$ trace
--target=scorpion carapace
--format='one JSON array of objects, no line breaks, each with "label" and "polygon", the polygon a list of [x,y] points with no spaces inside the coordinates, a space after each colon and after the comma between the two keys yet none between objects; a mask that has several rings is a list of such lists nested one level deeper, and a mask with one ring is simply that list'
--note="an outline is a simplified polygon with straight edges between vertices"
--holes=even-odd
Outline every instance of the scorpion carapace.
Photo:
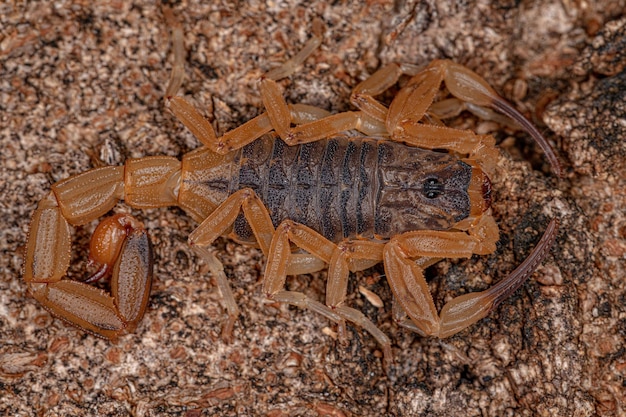
[{"label": "scorpion carapace", "polygon": [[[261,77],[260,90],[266,112],[218,138],[211,125],[184,99],[176,95],[184,74],[184,52],[182,30],[169,9],[163,9],[173,32],[174,67],[166,95],[166,107],[205,145],[181,158],[158,156],[127,160],[124,166],[100,167],[57,182],[34,212],[25,253],[24,278],[32,295],[51,313],[93,334],[113,339],[136,328],[147,306],[152,274],[152,254],[148,236],[141,223],[127,214],[105,218],[92,237],[91,258],[102,266],[86,283],[66,278],[70,258],[72,226],[88,223],[106,214],[122,199],[133,208],[180,206],[200,225],[188,236],[191,245],[207,265],[222,294],[228,315],[222,334],[229,338],[239,311],[221,263],[208,249],[218,236],[227,235],[239,241],[257,245],[267,258],[262,287],[267,298],[309,309],[337,323],[340,336],[344,338],[346,321],[363,328],[378,340],[387,359],[391,357],[391,341],[365,315],[345,304],[349,272],[364,270],[382,261],[393,296],[392,310],[397,323],[420,334],[447,338],[481,319],[521,285],[543,260],[556,237],[558,220],[553,219],[531,255],[513,272],[486,291],[465,294],[449,301],[438,315],[422,271],[442,258],[462,258],[494,252],[499,232],[491,212],[491,181],[498,154],[493,137],[445,127],[440,120],[446,112],[463,101],[500,110],[521,123],[543,148],[558,175],[561,167],[549,144],[524,117],[495,93],[481,77],[462,66],[448,61],[435,61],[420,72],[409,65],[388,64],[354,88],[350,102],[359,110],[331,115],[318,107],[286,103],[275,80],[290,75],[322,41],[315,35],[295,57]],[[328,268],[325,303],[285,288],[286,275],[317,271]],[[387,107],[374,98],[395,84],[403,73],[413,76]],[[442,82],[456,99],[432,104]],[[96,289],[88,283],[105,276],[111,276],[111,292]]]},{"label": "scorpion carapace", "polygon": [[[340,136],[299,145],[289,146],[273,135],[267,135],[228,155],[232,158],[220,160],[224,171],[213,173],[210,178],[198,178],[197,172],[188,171],[183,174],[182,189],[195,188],[197,193],[208,195],[223,194],[213,202],[216,206],[228,195],[246,187],[252,189],[268,210],[274,228],[288,218],[312,229],[334,243],[353,238],[386,240],[397,234],[412,230],[447,230],[470,216],[480,216],[490,206],[484,195],[483,185],[490,182],[479,168],[475,168],[447,153],[437,152],[372,138]],[[232,237],[238,241],[251,243],[255,241],[254,234],[241,213],[234,224]],[[203,158],[214,159],[217,155],[207,155],[212,152],[205,148]],[[226,175],[220,178],[215,175]]]}]

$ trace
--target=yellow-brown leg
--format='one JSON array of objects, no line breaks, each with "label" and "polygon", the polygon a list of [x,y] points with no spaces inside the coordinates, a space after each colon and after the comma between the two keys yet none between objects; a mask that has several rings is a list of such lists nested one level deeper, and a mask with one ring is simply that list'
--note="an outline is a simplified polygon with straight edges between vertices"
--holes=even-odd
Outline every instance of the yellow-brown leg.
[{"label": "yellow-brown leg", "polygon": [[294,305],[314,311],[337,323],[341,321],[341,317],[327,306],[312,299],[301,293],[285,290],[285,284],[288,266],[291,255],[291,243],[303,249],[327,263],[330,261],[332,252],[336,246],[308,228],[288,220],[280,224],[277,228],[271,243],[264,276],[262,290],[265,296],[277,301]]},{"label": "yellow-brown leg", "polygon": [[223,235],[226,231],[235,221],[240,212],[243,211],[244,215],[250,226],[264,255],[268,254],[269,247],[274,231],[270,216],[262,202],[253,190],[249,188],[245,188],[236,192],[231,195],[219,206],[189,235],[189,241],[191,245],[210,246],[214,240]]},{"label": "yellow-brown leg", "polygon": [[476,159],[488,172],[491,162],[497,158],[498,153],[493,137],[486,135],[477,135],[470,131],[450,128],[434,123],[424,123],[424,119],[446,75],[445,66],[439,65],[432,65],[415,75],[404,88],[399,91],[388,109],[374,98],[395,84],[402,74],[414,74],[415,68],[409,65],[389,64],[376,72],[355,87],[351,95],[351,103],[361,110],[357,112],[344,112],[291,128],[291,123],[287,106],[275,82],[271,80],[262,80],[261,91],[268,114],[277,133],[289,144],[309,142],[349,130],[357,130],[365,134],[389,136],[394,140],[429,149],[447,149],[460,154],[468,155],[468,159]]},{"label": "yellow-brown leg", "polygon": [[[389,132],[386,126],[389,111],[383,104],[374,98],[396,84],[402,74],[414,75],[418,72],[414,66],[409,64],[399,64],[391,63],[380,69],[356,86],[351,93],[350,101],[360,112],[348,112],[340,119],[344,121],[344,127],[357,130],[367,135],[376,136],[389,136]],[[308,126],[298,126],[298,130],[319,130],[323,128],[332,134],[339,133],[339,123],[327,123],[323,120],[319,120],[317,124]],[[436,91],[429,91],[426,98],[421,101],[422,108],[415,109],[423,115],[433,99]]]},{"label": "yellow-brown leg", "polygon": [[[189,236],[189,242],[199,256],[205,261],[223,296],[226,309],[229,317],[223,328],[223,337],[228,340],[239,312],[221,262],[207,249],[216,238],[224,234],[232,225],[241,211],[249,224],[262,251],[268,257],[273,253],[270,247],[275,233],[269,213],[254,191],[250,189],[242,189],[233,194],[212,212]],[[292,254],[289,250],[285,262],[281,262],[281,267],[285,270],[281,273],[300,274],[318,271],[326,267],[327,262],[309,253],[298,253]],[[339,315],[332,313],[326,306],[319,307],[302,296],[297,294],[284,294],[275,299],[279,301],[285,301],[281,297],[291,300],[292,304],[304,306],[309,302],[311,309],[320,312],[334,321],[340,320]]]},{"label": "yellow-brown leg", "polygon": [[312,106],[298,105],[287,105],[281,95],[275,80],[289,76],[320,44],[321,38],[317,36],[312,37],[298,54],[275,69],[265,74],[260,83],[261,94],[269,111],[256,117],[218,138],[211,124],[184,98],[176,95],[183,78],[184,49],[180,27],[169,11],[165,16],[172,29],[172,43],[174,54],[174,63],[170,82],[166,91],[166,98],[165,103],[175,116],[182,123],[206,146],[213,151],[223,154],[240,148],[275,129],[281,136],[288,137],[285,132],[289,130],[292,123],[298,124],[312,121],[327,116],[327,112]]},{"label": "yellow-brown leg", "polygon": [[175,95],[183,81],[184,49],[181,28],[168,11],[165,16],[172,29],[172,43],[174,54],[174,62],[170,82],[167,88],[165,104],[180,121],[206,146],[213,151],[222,154],[238,149],[273,130],[290,145],[314,141],[341,132],[355,129],[369,135],[381,135],[386,133],[383,123],[362,112],[348,112],[332,115],[321,109],[300,104],[290,105],[286,103],[276,81],[292,74],[295,70],[321,43],[321,37],[313,36],[298,54],[277,68],[266,73],[260,80],[260,93],[267,111],[218,138],[211,124],[184,98]]},{"label": "yellow-brown leg", "polygon": [[[391,359],[390,339],[359,311],[343,305],[346,295],[347,281],[351,270],[360,269],[375,262],[382,260],[382,244],[368,241],[346,241],[336,245],[308,227],[292,221],[288,220],[279,225],[271,245],[266,267],[263,289],[264,294],[271,299],[309,309],[323,315],[338,324],[340,335],[345,338],[345,319],[363,328],[373,336],[382,347],[384,356],[389,360]],[[306,251],[322,260],[329,265],[326,299],[326,305],[320,303],[307,297],[303,294],[284,290],[287,271],[287,264],[290,256],[292,244]]]},{"label": "yellow-brown leg", "polygon": [[[489,109],[494,109],[516,122],[533,137],[544,151],[555,172],[560,175],[561,169],[557,158],[548,142],[529,121],[495,92],[484,79],[465,67],[448,60],[438,60],[432,62],[426,69],[415,74],[415,68],[410,65],[390,64],[382,68],[354,88],[350,102],[362,111],[342,113],[285,131],[284,135],[292,137],[296,143],[320,138],[325,130],[327,136],[344,130],[355,129],[367,134],[389,135],[392,139],[428,149],[436,149],[441,148],[468,155],[468,159],[476,159],[486,171],[491,171],[491,166],[498,155],[494,139],[488,135],[478,135],[466,130],[459,130],[442,126],[438,123],[425,122],[436,95],[443,82],[456,99],[466,103],[468,108],[480,117],[496,120],[498,115]],[[402,74],[414,75],[410,81],[398,93],[388,109],[374,98],[396,83]],[[451,111],[450,107],[459,107],[458,103],[436,105],[433,111],[434,116]]]},{"label": "yellow-brown leg", "polygon": [[402,74],[402,70],[399,64],[392,63],[385,66],[357,85],[353,90],[351,94],[350,100],[352,104],[373,119],[384,125],[387,118],[388,110],[385,106],[374,98],[376,96],[382,93],[394,85]]},{"label": "yellow-brown leg", "polygon": [[204,260],[217,283],[224,300],[225,306],[229,317],[223,328],[222,333],[225,340],[229,340],[239,312],[221,262],[206,249],[220,236],[223,235],[228,228],[232,226],[240,212],[243,211],[245,217],[248,222],[263,253],[267,256],[274,231],[270,216],[265,207],[253,190],[249,189],[243,189],[234,193],[211,213],[189,236],[189,242],[199,256]]},{"label": "yellow-brown leg", "polygon": [[[371,136],[388,136],[385,126],[385,120],[387,116],[387,108],[379,102],[373,98],[395,84],[402,73],[403,67],[395,64],[391,64],[378,71],[370,77],[356,86],[351,95],[351,102],[362,111],[353,112],[349,111],[332,115],[302,124],[296,122],[293,117],[293,110],[289,111],[289,107],[286,103],[274,78],[268,77],[263,78],[260,85],[262,98],[268,114],[277,133],[286,142],[291,145],[311,142],[343,132],[351,130],[356,130]],[[296,127],[291,127],[291,123],[297,123]]]}]

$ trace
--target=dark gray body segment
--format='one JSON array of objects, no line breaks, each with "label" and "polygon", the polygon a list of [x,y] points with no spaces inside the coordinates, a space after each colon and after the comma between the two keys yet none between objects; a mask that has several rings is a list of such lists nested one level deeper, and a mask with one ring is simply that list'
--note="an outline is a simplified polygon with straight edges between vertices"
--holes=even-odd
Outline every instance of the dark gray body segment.
[{"label": "dark gray body segment", "polygon": [[[232,161],[229,194],[246,187],[252,188],[268,208],[274,227],[287,218],[309,226],[333,242],[356,237],[383,239],[411,230],[447,230],[470,214],[470,203],[468,191],[472,173],[472,167],[447,153],[430,151],[380,139],[337,137],[296,146],[288,146],[281,140],[266,136],[237,151]],[[252,232],[241,214],[233,227],[238,240],[253,241]]]}]

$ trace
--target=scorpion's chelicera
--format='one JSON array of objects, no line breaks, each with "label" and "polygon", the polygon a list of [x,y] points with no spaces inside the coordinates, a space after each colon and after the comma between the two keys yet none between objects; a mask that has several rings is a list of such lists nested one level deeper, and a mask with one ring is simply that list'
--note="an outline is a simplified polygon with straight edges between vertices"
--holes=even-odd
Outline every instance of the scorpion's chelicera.
[{"label": "scorpion's chelicera", "polygon": [[[345,334],[346,320],[365,329],[378,340],[387,359],[391,357],[391,340],[360,312],[346,305],[345,301],[349,274],[382,262],[393,296],[393,315],[399,324],[422,335],[448,337],[480,320],[520,286],[543,260],[556,237],[558,221],[553,219],[532,253],[515,271],[486,291],[465,294],[449,301],[438,314],[424,277],[424,269],[442,258],[464,258],[494,252],[499,232],[491,212],[491,184],[489,178],[498,155],[493,137],[447,127],[439,120],[467,103],[477,109],[487,107],[501,111],[519,123],[541,146],[557,174],[561,175],[557,157],[537,129],[503,99],[479,76],[465,67],[446,60],[434,61],[420,72],[410,65],[388,64],[353,89],[350,102],[360,110],[330,115],[317,107],[286,104],[276,80],[288,76],[322,41],[315,35],[295,57],[260,78],[260,92],[266,112],[218,138],[211,125],[183,97],[175,96],[183,80],[184,51],[182,30],[169,9],[164,12],[172,29],[174,65],[165,100],[167,108],[205,145],[183,156],[182,161],[168,155],[129,159],[124,165],[96,168],[55,183],[33,214],[25,255],[24,278],[33,297],[55,316],[98,336],[113,339],[136,328],[148,304],[153,269],[151,242],[141,223],[129,215],[117,214],[102,221],[93,233],[90,259],[101,266],[85,283],[65,278],[70,263],[71,229],[102,217],[122,199],[132,208],[180,206],[200,225],[189,235],[189,242],[208,266],[223,295],[228,315],[222,334],[229,338],[239,312],[220,261],[207,249],[219,236],[226,235],[237,241],[257,245],[267,258],[262,288],[267,298],[312,310],[337,323],[340,336]],[[284,288],[286,275],[311,273],[328,267],[325,304]],[[412,76],[388,107],[373,98],[393,86],[403,74]],[[443,82],[454,98],[432,103]],[[110,293],[89,284],[105,276],[111,279]]]}]

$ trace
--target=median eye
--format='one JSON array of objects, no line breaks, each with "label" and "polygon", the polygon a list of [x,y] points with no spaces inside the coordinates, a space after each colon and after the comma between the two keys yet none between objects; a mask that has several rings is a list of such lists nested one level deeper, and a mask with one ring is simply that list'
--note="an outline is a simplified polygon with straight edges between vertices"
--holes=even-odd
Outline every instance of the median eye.
[{"label": "median eye", "polygon": [[424,183],[423,188],[423,193],[426,198],[431,199],[437,198],[439,196],[443,193],[443,184],[441,184],[437,178],[427,178]]}]

